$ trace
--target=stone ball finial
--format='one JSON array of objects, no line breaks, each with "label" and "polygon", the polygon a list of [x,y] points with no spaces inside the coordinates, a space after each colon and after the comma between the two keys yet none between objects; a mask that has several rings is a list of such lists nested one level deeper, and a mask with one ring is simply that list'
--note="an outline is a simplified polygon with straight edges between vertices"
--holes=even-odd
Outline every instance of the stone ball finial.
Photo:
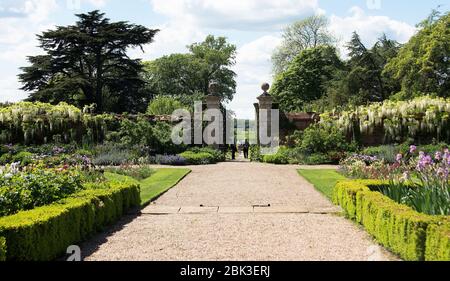
[{"label": "stone ball finial", "polygon": [[268,83],[263,83],[261,89],[265,92],[263,93],[267,93],[268,92],[270,88],[270,84]]}]

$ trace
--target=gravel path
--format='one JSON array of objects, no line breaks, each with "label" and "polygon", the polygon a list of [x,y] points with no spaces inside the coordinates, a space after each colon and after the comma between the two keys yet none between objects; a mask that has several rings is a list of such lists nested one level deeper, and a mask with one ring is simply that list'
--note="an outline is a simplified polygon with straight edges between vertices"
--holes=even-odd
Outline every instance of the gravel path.
[{"label": "gravel path", "polygon": [[393,256],[375,244],[366,233],[351,222],[336,214],[339,210],[320,194],[305,180],[296,173],[299,166],[278,166],[263,164],[237,162],[206,166],[189,167],[193,170],[183,181],[145,209],[140,216],[126,218],[109,231],[98,236],[81,246],[86,260],[129,261],[193,260],[198,261],[234,260],[243,261],[249,260],[268,261],[274,260],[299,261],[311,260],[315,261],[330,260],[334,261],[395,260]]}]

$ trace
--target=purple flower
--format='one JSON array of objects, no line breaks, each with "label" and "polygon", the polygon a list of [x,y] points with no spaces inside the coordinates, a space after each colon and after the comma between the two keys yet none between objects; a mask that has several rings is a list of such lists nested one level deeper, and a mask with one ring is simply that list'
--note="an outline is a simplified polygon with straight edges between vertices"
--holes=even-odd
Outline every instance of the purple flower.
[{"label": "purple flower", "polygon": [[410,148],[410,153],[413,154],[417,151],[417,146],[413,145],[411,145]]},{"label": "purple flower", "polygon": [[398,154],[396,158],[397,163],[398,162],[401,162],[403,158],[403,155],[402,154]]}]

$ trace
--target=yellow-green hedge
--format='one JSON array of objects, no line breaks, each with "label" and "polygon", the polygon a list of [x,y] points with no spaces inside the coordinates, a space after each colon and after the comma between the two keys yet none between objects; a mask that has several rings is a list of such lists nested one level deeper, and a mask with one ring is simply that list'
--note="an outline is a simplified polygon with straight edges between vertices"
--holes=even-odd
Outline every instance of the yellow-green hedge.
[{"label": "yellow-green hedge", "polygon": [[0,237],[0,262],[2,261],[6,261],[6,239],[4,237]]},{"label": "yellow-green hedge", "polygon": [[54,204],[19,213],[8,217],[0,218],[0,235],[6,238],[6,260],[21,261],[49,261],[64,255],[68,246],[81,242],[93,234],[116,221],[126,212],[132,208],[140,206],[140,187],[136,185],[112,183],[110,189],[87,190]]},{"label": "yellow-green hedge", "polygon": [[[449,243],[448,231],[446,232],[444,226],[437,226],[443,218],[421,214],[409,207],[395,202],[379,192],[370,191],[374,188],[382,188],[387,185],[385,182],[375,181],[341,181],[336,185],[333,197],[333,201],[342,207],[347,217],[363,225],[368,232],[381,244],[408,261],[418,261],[438,259],[441,260],[448,259]],[[438,249],[439,254],[435,254],[433,249]]]},{"label": "yellow-green hedge", "polygon": [[433,225],[430,226],[427,231],[426,252],[425,256],[427,261],[450,261],[450,220],[446,217],[446,221],[442,223]]}]

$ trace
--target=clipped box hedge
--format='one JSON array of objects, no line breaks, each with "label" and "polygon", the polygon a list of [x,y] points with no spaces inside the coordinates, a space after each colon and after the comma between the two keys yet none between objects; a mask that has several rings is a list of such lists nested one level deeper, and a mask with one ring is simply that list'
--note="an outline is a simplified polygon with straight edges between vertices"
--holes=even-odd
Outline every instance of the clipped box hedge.
[{"label": "clipped box hedge", "polygon": [[374,190],[379,190],[386,186],[386,182],[376,181],[341,181],[336,185],[333,197],[333,201],[342,207],[347,217],[361,224],[378,242],[397,254],[405,260],[412,261],[437,260],[449,260],[449,236],[445,225],[439,226],[445,218],[426,215],[419,213],[407,206],[397,203],[379,192],[371,191]]},{"label": "clipped box hedge", "polygon": [[[68,246],[81,242],[105,227],[115,222],[130,209],[140,206],[140,185],[111,183],[111,187],[107,189],[96,189],[84,191],[54,204],[19,213],[11,216],[0,218],[0,237],[6,237],[6,260],[17,261],[46,261],[53,260],[65,254]],[[0,243],[0,254],[2,248]]]},{"label": "clipped box hedge", "polygon": [[425,256],[427,261],[450,261],[450,220],[447,218],[445,222],[429,226],[427,231],[426,250]]}]

